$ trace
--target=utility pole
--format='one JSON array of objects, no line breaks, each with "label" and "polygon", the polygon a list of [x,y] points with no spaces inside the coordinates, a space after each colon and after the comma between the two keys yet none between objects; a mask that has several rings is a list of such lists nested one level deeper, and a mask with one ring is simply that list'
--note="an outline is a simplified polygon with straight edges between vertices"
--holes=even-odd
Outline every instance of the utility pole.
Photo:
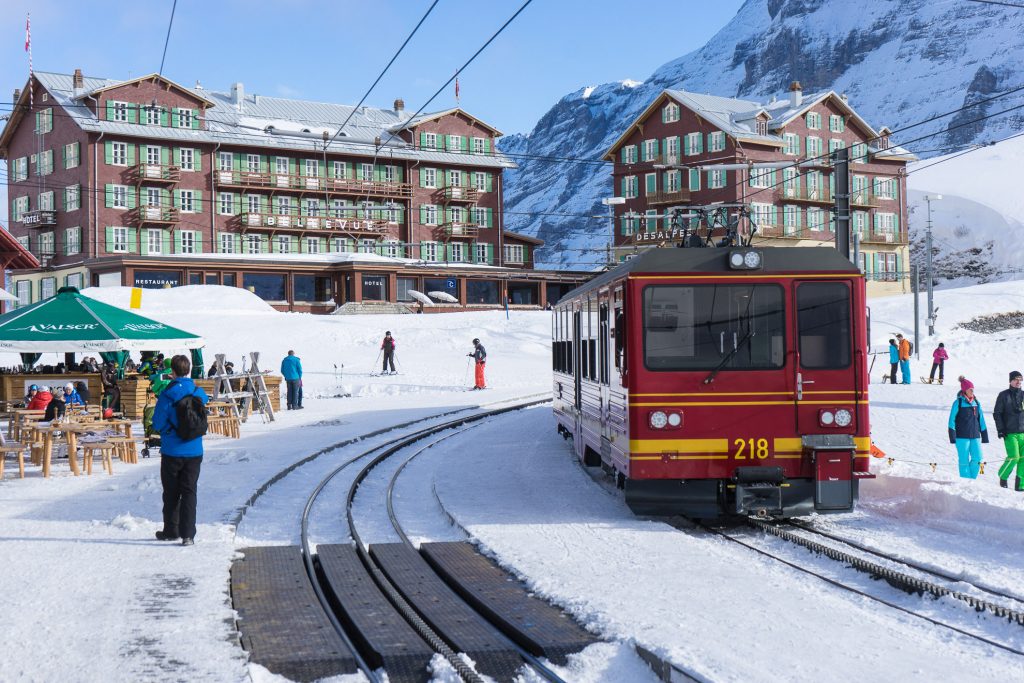
[{"label": "utility pole", "polygon": [[845,258],[850,259],[850,198],[849,189],[850,183],[849,160],[849,150],[844,147],[834,151],[831,156],[834,167],[835,187],[834,208],[836,228],[836,247]]},{"label": "utility pole", "polygon": [[919,360],[920,355],[919,328],[919,274],[917,265],[912,265],[910,271],[912,288],[914,300],[914,340],[915,350]]},{"label": "utility pole", "polygon": [[926,274],[927,280],[926,284],[927,298],[927,313],[928,335],[933,337],[934,333],[935,314],[933,304],[933,278],[932,255],[932,231],[931,202],[943,199],[941,195],[925,195],[925,199],[927,203],[928,211],[926,237]]},{"label": "utility pole", "polygon": [[606,246],[606,261],[608,266],[614,265],[612,246],[613,248],[615,237],[615,206],[624,205],[627,200],[623,197],[613,196],[613,197],[604,198],[600,201],[608,208],[609,230],[610,228],[609,239]]}]

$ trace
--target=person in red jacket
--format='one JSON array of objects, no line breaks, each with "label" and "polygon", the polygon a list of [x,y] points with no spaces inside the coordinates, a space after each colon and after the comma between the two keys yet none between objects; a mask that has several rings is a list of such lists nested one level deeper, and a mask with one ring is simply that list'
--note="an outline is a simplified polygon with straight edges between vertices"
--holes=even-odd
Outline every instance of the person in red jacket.
[{"label": "person in red jacket", "polygon": [[380,347],[383,352],[382,374],[386,373],[390,364],[390,373],[395,373],[394,355],[396,347],[396,341],[392,336],[390,331],[386,331]]},{"label": "person in red jacket", "polygon": [[45,387],[40,387],[38,392],[33,396],[27,407],[30,410],[46,410],[47,407],[53,399],[52,393]]},{"label": "person in red jacket", "polygon": [[941,385],[943,381],[944,361],[949,358],[943,343],[939,343],[937,347],[933,352],[933,362],[928,380],[928,383],[933,383],[935,374],[937,369],[939,374],[938,383]]}]

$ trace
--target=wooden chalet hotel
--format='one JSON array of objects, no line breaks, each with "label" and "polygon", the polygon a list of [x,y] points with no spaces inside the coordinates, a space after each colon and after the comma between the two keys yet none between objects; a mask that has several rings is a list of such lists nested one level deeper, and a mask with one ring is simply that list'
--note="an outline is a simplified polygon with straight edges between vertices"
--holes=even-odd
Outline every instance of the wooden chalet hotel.
[{"label": "wooden chalet hotel", "polygon": [[[620,259],[637,248],[671,240],[671,227],[662,217],[677,209],[721,203],[748,203],[758,228],[754,244],[781,246],[814,246],[834,243],[834,224],[830,210],[834,200],[834,178],[827,154],[840,147],[850,148],[852,231],[860,234],[860,269],[867,275],[869,295],[890,294],[909,288],[906,186],[906,164],[917,157],[890,142],[888,128],[874,130],[850,105],[845,97],[830,90],[805,96],[798,82],[792,83],[788,96],[765,103],[666,89],[627,128],[603,157],[613,163],[614,192],[627,200],[616,208],[616,249]],[[793,167],[774,169],[709,170],[690,166],[753,162],[791,162]],[[739,230],[749,232],[750,222],[744,218]]]},{"label": "wooden chalet hotel", "polygon": [[540,241],[502,229],[502,171],[515,165],[494,148],[499,131],[457,108],[411,118],[400,99],[388,110],[248,95],[240,82],[228,94],[183,87],[156,74],[128,81],[87,78],[77,69],[73,75],[34,73],[31,112],[28,92],[15,92],[16,107],[0,138],[0,155],[7,160],[11,234],[41,262],[41,268],[13,271],[12,287],[22,305],[53,295],[59,286],[131,285],[145,287],[211,284],[247,287],[279,309],[329,313],[346,303],[413,302],[408,291],[446,291],[464,306],[545,305],[587,278],[587,274],[533,271],[533,253]]}]

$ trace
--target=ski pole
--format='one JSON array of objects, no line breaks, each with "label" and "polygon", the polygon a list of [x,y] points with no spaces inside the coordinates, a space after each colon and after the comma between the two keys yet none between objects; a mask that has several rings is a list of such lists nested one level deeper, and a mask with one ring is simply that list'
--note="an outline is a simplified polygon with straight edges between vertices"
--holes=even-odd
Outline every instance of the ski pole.
[{"label": "ski pole", "polygon": [[396,354],[394,354],[393,357],[397,364],[399,369],[402,369],[402,365]]}]

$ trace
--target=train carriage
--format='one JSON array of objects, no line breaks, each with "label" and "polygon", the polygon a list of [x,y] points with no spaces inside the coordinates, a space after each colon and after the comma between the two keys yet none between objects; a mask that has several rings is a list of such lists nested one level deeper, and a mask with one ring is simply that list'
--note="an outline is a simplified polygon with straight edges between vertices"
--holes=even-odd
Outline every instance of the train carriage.
[{"label": "train carriage", "polygon": [[574,450],[585,465],[603,468],[625,492],[625,500],[636,514],[687,516],[706,519],[751,514],[782,517],[852,510],[857,496],[859,479],[868,478],[869,428],[865,283],[857,268],[833,248],[734,248],[650,249],[566,295],[553,310],[554,413],[559,432],[572,439]]}]

